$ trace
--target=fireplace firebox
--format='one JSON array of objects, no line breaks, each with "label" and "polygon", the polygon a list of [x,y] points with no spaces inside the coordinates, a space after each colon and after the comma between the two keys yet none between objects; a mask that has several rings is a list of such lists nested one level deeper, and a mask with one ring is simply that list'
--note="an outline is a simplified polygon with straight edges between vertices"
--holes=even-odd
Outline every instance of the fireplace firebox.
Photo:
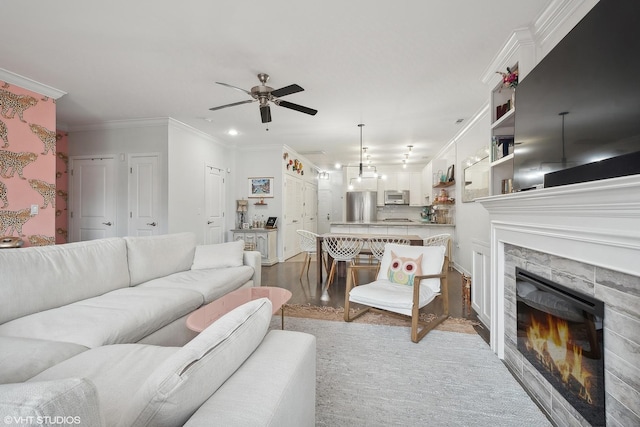
[{"label": "fireplace firebox", "polygon": [[603,334],[604,306],[602,302],[581,294],[516,266],[517,336],[517,348],[524,356],[559,393],[593,426],[605,426],[604,348]]}]

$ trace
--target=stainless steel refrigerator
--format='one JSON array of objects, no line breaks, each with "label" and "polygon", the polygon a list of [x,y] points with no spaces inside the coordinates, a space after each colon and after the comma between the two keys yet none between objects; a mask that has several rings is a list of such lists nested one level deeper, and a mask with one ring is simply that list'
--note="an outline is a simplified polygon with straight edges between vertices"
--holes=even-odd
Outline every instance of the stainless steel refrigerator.
[{"label": "stainless steel refrigerator", "polygon": [[375,222],[377,219],[377,192],[373,191],[348,191],[346,199],[346,220],[349,222]]}]

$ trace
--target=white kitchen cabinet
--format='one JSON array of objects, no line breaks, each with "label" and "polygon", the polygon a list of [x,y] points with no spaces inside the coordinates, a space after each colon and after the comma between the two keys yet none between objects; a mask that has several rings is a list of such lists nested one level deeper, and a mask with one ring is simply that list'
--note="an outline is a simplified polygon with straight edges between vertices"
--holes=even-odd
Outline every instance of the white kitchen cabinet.
[{"label": "white kitchen cabinet", "polygon": [[262,265],[273,265],[278,262],[277,255],[277,229],[232,229],[233,237],[233,241],[244,240],[245,244],[245,247],[253,248],[261,253],[261,261]]},{"label": "white kitchen cabinet", "polygon": [[409,182],[410,200],[410,206],[415,206],[420,207],[426,205],[426,200],[424,196],[422,185],[422,174],[419,172],[413,172],[409,174],[410,184]]}]

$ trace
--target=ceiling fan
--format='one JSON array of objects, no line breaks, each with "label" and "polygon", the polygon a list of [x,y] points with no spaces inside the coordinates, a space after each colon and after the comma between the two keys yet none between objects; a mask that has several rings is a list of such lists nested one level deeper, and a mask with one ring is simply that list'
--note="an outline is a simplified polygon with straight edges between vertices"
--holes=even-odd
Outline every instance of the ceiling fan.
[{"label": "ceiling fan", "polygon": [[315,115],[317,110],[279,99],[281,97],[305,90],[297,84],[293,84],[276,90],[266,85],[270,75],[263,73],[256,75],[262,84],[252,87],[250,91],[245,90],[235,86],[220,82],[215,83],[232,88],[247,94],[253,99],[233,103],[216,107],[210,108],[211,111],[258,101],[259,105],[262,123],[266,123],[271,122],[271,116],[269,103],[271,102],[279,106],[311,115]]}]

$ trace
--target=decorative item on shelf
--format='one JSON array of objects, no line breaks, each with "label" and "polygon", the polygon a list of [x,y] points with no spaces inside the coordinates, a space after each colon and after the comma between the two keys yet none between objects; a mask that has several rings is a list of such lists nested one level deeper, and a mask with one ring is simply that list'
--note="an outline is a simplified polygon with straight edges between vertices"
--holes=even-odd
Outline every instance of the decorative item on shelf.
[{"label": "decorative item on shelf", "polygon": [[456,166],[452,165],[448,167],[447,172],[446,178],[446,182],[450,182],[454,181],[455,177],[455,167]]},{"label": "decorative item on shelf", "polygon": [[265,229],[276,229],[277,227],[276,228],[277,217],[269,217],[267,220],[266,224],[264,226]]},{"label": "decorative item on shelf", "polygon": [[257,198],[274,197],[273,188],[273,177],[248,177],[249,183],[249,198]]},{"label": "decorative item on shelf", "polygon": [[248,200],[241,199],[243,200],[236,200],[236,207],[237,205],[236,211],[239,215],[238,216],[238,228],[242,228],[244,223],[246,222],[245,218],[248,208]]},{"label": "decorative item on shelf", "polygon": [[264,205],[265,205],[266,207],[267,203],[265,203],[264,198],[261,197],[259,201],[253,204],[257,206]]},{"label": "decorative item on shelf", "polygon": [[518,69],[516,68],[512,69],[507,66],[507,73],[498,71],[496,73],[502,75],[502,83],[501,88],[510,88],[515,89],[518,84]]},{"label": "decorative item on shelf", "polygon": [[[495,156],[494,161],[507,156],[513,152],[514,144],[514,136],[509,135],[507,136],[494,136],[493,139],[496,149],[494,152]],[[497,149],[501,147],[501,152]]]},{"label": "decorative item on shelf", "polygon": [[446,182],[446,177],[445,173],[441,170],[438,170],[437,174],[438,176],[438,180],[436,181],[442,182]]}]

